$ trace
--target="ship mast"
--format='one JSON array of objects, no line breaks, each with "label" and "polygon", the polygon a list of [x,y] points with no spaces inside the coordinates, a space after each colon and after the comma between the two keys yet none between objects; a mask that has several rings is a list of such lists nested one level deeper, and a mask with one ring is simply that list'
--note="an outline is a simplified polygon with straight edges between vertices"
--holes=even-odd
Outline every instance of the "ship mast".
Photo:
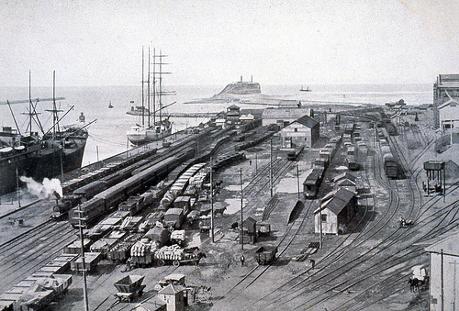
[{"label": "ship mast", "polygon": [[[27,115],[29,119],[28,122],[28,126],[26,131],[26,133],[28,129],[30,135],[32,135],[33,130],[32,129],[32,121],[34,121],[42,132],[43,134],[43,128],[39,119],[38,116],[39,113],[36,112],[36,107],[38,103],[39,99],[35,99],[36,101],[35,106],[32,100],[31,93],[31,72],[29,69],[28,84],[28,99],[27,101],[29,106],[27,111],[21,114],[26,115]],[[52,99],[55,100],[57,99]]]},{"label": "ship mast", "polygon": [[159,67],[159,71],[157,72],[154,69],[154,73],[158,73],[159,87],[159,91],[154,94],[158,95],[159,107],[156,111],[159,111],[159,124],[162,124],[162,99],[163,95],[169,95],[176,94],[173,92],[164,92],[162,89],[163,74],[171,74],[171,72],[167,72],[163,71],[163,65],[169,65],[163,61],[163,58],[167,57],[169,55],[162,54],[162,52],[160,49],[159,55],[154,55],[154,60],[157,58],[160,60],[158,62],[154,61],[155,66],[155,62]]},{"label": "ship mast", "polygon": [[145,118],[144,112],[145,108],[144,101],[144,65],[144,46],[142,46],[142,70],[141,87],[141,92],[142,110],[142,126],[144,126],[144,116]]},{"label": "ship mast", "polygon": [[155,47],[153,50],[153,125],[155,128],[156,120],[156,75],[155,71],[156,59]]},{"label": "ship mast", "polygon": [[49,110],[49,109],[45,111],[52,112],[53,114],[53,124],[52,128],[53,132],[52,138],[54,139],[56,135],[56,125],[57,127],[57,131],[60,131],[59,122],[58,112],[62,112],[62,110],[58,110],[56,105],[55,88],[55,71],[53,71],[53,95],[52,99],[53,103],[53,109]]},{"label": "ship mast", "polygon": [[162,67],[163,63],[162,59],[163,55],[160,49],[160,53],[159,58],[160,58],[159,67],[159,105],[159,113],[160,127],[162,124]]},{"label": "ship mast", "polygon": [[29,117],[29,130],[31,136],[32,134],[32,110],[33,106],[31,98],[31,72],[29,69],[29,85],[28,89],[29,105],[29,113],[28,111]]},{"label": "ship mast", "polygon": [[148,48],[148,68],[147,87],[147,94],[148,112],[148,127],[152,126],[151,125],[151,115],[150,110],[151,112],[150,101],[150,73],[151,75],[150,68],[150,64],[151,60],[150,55],[150,45]]}]

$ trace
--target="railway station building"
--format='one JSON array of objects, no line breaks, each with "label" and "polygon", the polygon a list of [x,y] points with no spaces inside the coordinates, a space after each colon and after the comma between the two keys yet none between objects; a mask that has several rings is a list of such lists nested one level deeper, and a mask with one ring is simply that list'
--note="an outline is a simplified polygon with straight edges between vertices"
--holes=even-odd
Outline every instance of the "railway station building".
[{"label": "railway station building", "polygon": [[356,193],[344,188],[339,188],[325,195],[321,201],[320,207],[314,211],[315,227],[315,233],[319,233],[322,231],[323,234],[340,234],[345,233],[350,222],[355,213],[357,202]]},{"label": "railway station building", "polygon": [[282,148],[295,148],[301,146],[305,147],[310,148],[319,140],[320,134],[320,126],[318,121],[312,118],[307,115],[304,115],[283,128],[280,132]]},{"label": "railway station building", "polygon": [[427,247],[426,250],[430,255],[430,310],[441,310],[450,311],[457,310],[459,306],[459,231],[455,231],[455,232]]}]

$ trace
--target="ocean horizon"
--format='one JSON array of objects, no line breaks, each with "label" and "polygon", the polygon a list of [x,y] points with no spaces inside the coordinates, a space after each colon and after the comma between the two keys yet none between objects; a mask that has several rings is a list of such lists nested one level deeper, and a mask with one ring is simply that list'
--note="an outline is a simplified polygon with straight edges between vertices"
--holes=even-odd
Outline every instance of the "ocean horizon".
[{"label": "ocean horizon", "polygon": [[[66,124],[77,123],[80,113],[84,114],[87,122],[97,120],[94,124],[89,126],[89,135],[83,160],[83,165],[106,158],[130,148],[127,142],[126,133],[130,127],[141,122],[140,118],[126,114],[132,105],[141,105],[141,86],[77,86],[73,87],[56,87],[56,97],[65,97],[65,101],[58,101],[58,106],[64,113],[74,106],[61,123]],[[300,85],[296,84],[280,85],[268,85],[261,85],[262,94],[270,97],[282,99],[294,99],[315,102],[357,103],[382,105],[387,102],[393,102],[403,98],[408,105],[432,104],[432,84],[318,84],[302,85],[311,87],[312,92],[299,92]],[[166,91],[175,91],[177,95],[164,97],[163,104],[167,104],[176,101],[177,103],[166,109],[165,113],[170,112],[218,112],[223,110],[230,104],[215,103],[186,105],[185,102],[208,98],[218,93],[223,89],[224,85],[167,85],[163,86]],[[0,87],[0,101],[23,99],[28,99],[28,87]],[[201,118],[171,118],[174,132],[190,126],[195,126],[207,119]],[[52,127],[52,116],[43,110],[51,108],[52,102],[40,102],[36,110],[40,113],[40,120],[46,129]],[[26,111],[28,104],[11,105],[19,126],[23,132],[27,126],[27,116],[20,114]],[[7,105],[1,105],[0,110],[0,125],[5,126],[16,126]],[[32,87],[32,98],[47,98],[52,97],[52,87]],[[108,109],[110,101],[115,108]],[[250,105],[240,105],[244,108],[250,108]],[[261,106],[251,106],[255,108],[264,108]],[[34,125],[35,131],[38,126]]]}]

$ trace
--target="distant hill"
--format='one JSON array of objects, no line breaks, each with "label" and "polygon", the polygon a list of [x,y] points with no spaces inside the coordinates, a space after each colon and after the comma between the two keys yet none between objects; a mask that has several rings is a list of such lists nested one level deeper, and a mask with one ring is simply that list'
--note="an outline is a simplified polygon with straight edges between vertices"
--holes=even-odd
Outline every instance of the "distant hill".
[{"label": "distant hill", "polygon": [[215,97],[221,97],[227,95],[239,95],[256,94],[260,94],[261,92],[261,88],[259,83],[253,81],[249,82],[242,81],[242,77],[241,76],[241,80],[237,82],[228,84],[221,92],[214,96]]}]

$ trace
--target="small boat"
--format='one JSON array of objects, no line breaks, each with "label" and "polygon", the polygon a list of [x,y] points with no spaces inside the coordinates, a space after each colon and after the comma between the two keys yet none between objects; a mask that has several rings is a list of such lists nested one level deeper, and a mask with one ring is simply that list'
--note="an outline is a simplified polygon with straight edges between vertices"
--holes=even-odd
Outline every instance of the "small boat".
[{"label": "small boat", "polygon": [[306,92],[311,92],[312,91],[309,87],[308,85],[305,89],[303,86],[304,85],[302,85],[299,91]]},{"label": "small boat", "polygon": [[145,115],[143,116],[148,116],[150,115],[150,111],[148,108],[141,106],[131,106],[130,111],[125,112],[129,115],[140,116]]},{"label": "small boat", "polygon": [[111,102],[111,100],[108,107],[109,108],[113,108],[114,107]]}]

